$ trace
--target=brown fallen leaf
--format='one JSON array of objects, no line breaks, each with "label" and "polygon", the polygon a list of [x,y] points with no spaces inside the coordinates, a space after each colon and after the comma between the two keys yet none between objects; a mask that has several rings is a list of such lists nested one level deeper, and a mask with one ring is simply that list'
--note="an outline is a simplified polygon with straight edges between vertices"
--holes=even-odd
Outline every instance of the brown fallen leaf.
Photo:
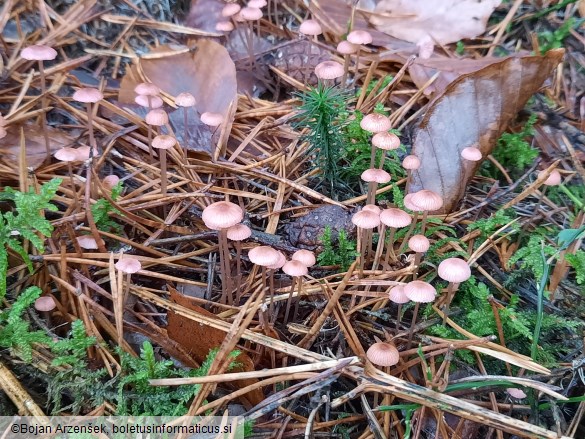
[{"label": "brown fallen leaf", "polygon": [[[220,347],[225,337],[226,333],[220,330],[200,324],[175,313],[169,310],[167,332],[169,337],[178,343],[191,354],[197,363],[202,363],[205,359],[211,349]],[[211,317],[215,317],[214,314],[195,304],[191,298],[180,293],[175,289],[169,286],[171,300],[176,303],[197,313]],[[249,356],[245,353],[241,353],[233,360],[240,364],[229,372],[249,372],[255,370],[253,362]],[[249,402],[253,406],[257,405],[265,398],[260,388],[246,393],[245,397]],[[246,379],[233,382],[239,389],[258,382],[256,379]]]},{"label": "brown fallen leaf", "polygon": [[448,44],[467,38],[473,38],[485,32],[488,19],[492,13],[500,4],[502,0],[443,0],[439,2],[435,0],[381,0],[376,6],[370,21],[378,30],[399,39],[415,43],[429,36],[439,44]]},{"label": "brown fallen leaf", "polygon": [[523,108],[527,101],[541,86],[563,57],[564,49],[549,51],[545,56],[527,56],[519,58],[508,58],[472,73],[462,76],[450,84],[442,94],[430,106],[422,120],[415,130],[413,137],[413,153],[421,159],[421,166],[417,171],[413,172],[407,188],[409,192],[425,189],[433,190],[441,195],[444,201],[443,212],[450,212],[462,197],[469,182],[482,162],[469,162],[462,159],[460,155],[463,148],[474,145],[479,147],[484,158],[492,152],[497,140],[506,129],[519,110]]},{"label": "brown fallen leaf", "polygon": [[[210,40],[198,40],[194,49],[189,51],[173,54],[173,47],[167,46],[161,46],[152,51],[148,56],[142,56],[122,79],[119,92],[119,102],[124,103],[134,103],[135,95],[134,89],[137,84],[146,80],[155,84],[164,92],[174,97],[183,92],[190,92],[197,101],[196,108],[199,115],[205,112],[221,113],[226,121],[226,130],[230,131],[237,102],[237,87],[235,66],[227,51],[222,45]],[[189,131],[208,130],[192,112],[189,121]],[[188,145],[183,145],[195,151],[205,152],[209,151],[209,145],[201,145],[192,138]],[[173,125],[179,124],[180,118],[178,113],[170,115]],[[181,142],[182,121],[175,133]]]},{"label": "brown fallen leaf", "polygon": [[[46,157],[46,150],[44,136],[40,126],[33,124],[24,124],[27,167],[35,169],[41,165]],[[22,125],[11,125],[7,127],[7,134],[4,138],[0,139],[0,159],[16,171],[17,173],[20,147],[20,134]],[[51,127],[47,127],[49,135],[51,151],[56,151],[65,146],[72,146],[74,140],[62,131]]]}]

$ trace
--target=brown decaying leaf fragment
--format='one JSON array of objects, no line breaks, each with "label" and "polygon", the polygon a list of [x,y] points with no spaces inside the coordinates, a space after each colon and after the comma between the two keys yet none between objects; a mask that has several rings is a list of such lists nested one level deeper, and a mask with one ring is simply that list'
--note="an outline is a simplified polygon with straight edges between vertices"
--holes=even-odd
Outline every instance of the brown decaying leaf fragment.
[{"label": "brown decaying leaf fragment", "polygon": [[407,189],[412,192],[422,189],[432,190],[440,194],[444,200],[443,212],[451,212],[462,197],[469,182],[482,162],[467,162],[461,158],[460,153],[463,148],[474,145],[479,147],[484,157],[492,153],[498,139],[518,112],[524,107],[527,101],[541,86],[563,57],[564,49],[549,51],[545,56],[527,56],[519,58],[508,58],[467,75],[462,76],[450,84],[440,96],[433,102],[415,131],[413,137],[413,153],[421,159],[421,167],[413,173]]},{"label": "brown decaying leaf fragment", "polygon": [[[189,352],[198,363],[202,363],[205,359],[211,349],[220,347],[226,335],[225,332],[208,326],[202,325],[192,320],[188,319],[169,310],[168,315],[168,323],[167,332],[169,337],[178,343]],[[171,300],[176,303],[198,313],[215,318],[214,314],[197,305],[187,296],[181,294],[173,288],[169,286]],[[231,372],[247,372],[254,371],[254,365],[250,357],[246,353],[241,353],[233,360],[241,365],[232,369]],[[244,396],[252,406],[259,404],[265,397],[260,389],[255,389]],[[246,379],[234,382],[239,389],[258,382],[258,379]]]}]

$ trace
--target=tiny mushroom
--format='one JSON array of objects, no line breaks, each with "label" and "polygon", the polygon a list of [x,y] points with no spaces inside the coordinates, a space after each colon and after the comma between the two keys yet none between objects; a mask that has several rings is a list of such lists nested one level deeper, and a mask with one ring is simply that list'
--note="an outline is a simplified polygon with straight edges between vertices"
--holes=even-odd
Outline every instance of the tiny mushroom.
[{"label": "tiny mushroom", "polygon": [[404,285],[399,285],[390,289],[389,294],[389,300],[394,303],[398,304],[397,318],[396,323],[397,321],[397,328],[399,324],[400,325],[402,305],[409,302],[410,300],[404,292]]},{"label": "tiny mushroom", "polygon": [[408,246],[411,250],[415,252],[415,256],[414,267],[415,265],[414,279],[416,280],[417,275],[418,271],[418,267],[423,253],[427,252],[430,247],[430,242],[422,233],[417,235],[413,235],[408,241]]},{"label": "tiny mushroom", "polygon": [[342,87],[346,87],[347,78],[349,67],[350,59],[350,55],[357,52],[357,46],[353,44],[346,40],[343,40],[338,43],[337,47],[337,51],[344,56],[344,73],[341,82]]},{"label": "tiny mushroom", "polygon": [[[289,313],[293,295],[294,293],[295,285],[298,285],[297,294],[298,298],[297,301],[297,305],[301,295],[302,289],[302,277],[308,274],[308,267],[300,261],[292,259],[284,264],[282,268],[284,273],[285,273],[292,277],[292,282],[286,308],[284,321],[288,322]],[[296,307],[295,312],[293,318],[293,322],[296,317]]]},{"label": "tiny mushroom", "polygon": [[387,153],[387,151],[399,149],[401,143],[399,138],[396,134],[389,132],[385,131],[376,133],[372,138],[372,145],[377,148],[384,150],[380,161],[379,168],[383,170],[383,168]]},{"label": "tiny mushroom", "polygon": [[93,88],[81,88],[74,93],[72,97],[75,101],[86,104],[86,111],[88,116],[87,121],[89,136],[90,141],[89,142],[91,148],[95,149],[96,147],[93,128],[93,111],[92,104],[96,104],[103,99],[103,95],[99,89]]},{"label": "tiny mushroom", "polygon": [[357,46],[355,70],[354,74],[356,77],[359,70],[359,62],[361,47],[368,44],[372,43],[373,39],[371,34],[367,31],[363,30],[354,30],[347,35],[347,40],[351,43]]},{"label": "tiny mushroom", "polygon": [[72,162],[78,161],[78,153],[76,149],[68,147],[63,147],[55,152],[54,157],[59,161],[67,163],[71,189],[73,193],[74,211],[75,212],[79,203],[75,182],[73,177],[73,173]]},{"label": "tiny mushroom", "polygon": [[447,258],[440,263],[437,269],[438,274],[440,278],[449,282],[445,303],[443,323],[446,321],[448,310],[454,295],[458,288],[460,283],[467,281],[471,276],[471,271],[469,265],[465,260],[458,258]]},{"label": "tiny mushroom", "polygon": [[41,314],[45,321],[48,326],[51,326],[51,313],[56,307],[56,302],[52,296],[42,296],[35,300],[34,307]]},{"label": "tiny mushroom", "polygon": [[356,225],[358,229],[357,250],[360,255],[360,277],[363,277],[363,270],[365,262],[366,247],[365,242],[367,239],[366,232],[372,230],[380,225],[380,215],[369,210],[362,210],[352,215],[352,223]]},{"label": "tiny mushroom", "polygon": [[426,282],[418,280],[410,282],[404,286],[404,293],[411,301],[415,302],[415,307],[409,333],[408,342],[408,347],[410,347],[419,309],[420,303],[429,303],[434,301],[436,296],[436,290],[432,285]]},{"label": "tiny mushroom", "polygon": [[162,134],[154,137],[152,141],[152,147],[159,150],[159,155],[161,167],[161,192],[163,195],[167,193],[167,184],[168,180],[167,175],[167,155],[166,150],[173,148],[177,142],[175,138],[169,135]]},{"label": "tiny mushroom", "polygon": [[367,195],[366,202],[370,204],[374,203],[378,184],[384,184],[390,182],[391,176],[389,173],[382,169],[374,168],[370,168],[362,172],[361,177],[363,181],[368,183],[368,190]]},{"label": "tiny mushroom", "polygon": [[482,159],[482,154],[480,149],[474,146],[464,148],[461,152],[461,157],[466,160],[474,162],[483,160]]},{"label": "tiny mushroom", "polygon": [[148,126],[148,141],[150,161],[153,162],[154,160],[154,155],[152,143],[153,126],[157,128],[156,134],[159,134],[159,127],[163,126],[169,122],[168,115],[162,108],[155,108],[157,109],[152,109],[147,113],[145,117],[145,121]]},{"label": "tiny mushroom", "polygon": [[427,215],[429,211],[436,211],[440,209],[443,205],[443,200],[440,195],[430,190],[421,190],[412,195],[412,203],[417,206],[418,206],[421,211],[423,211],[423,215],[421,227],[421,233],[424,234],[425,230]]},{"label": "tiny mushroom", "polygon": [[315,74],[318,79],[326,81],[333,81],[343,75],[343,66],[335,61],[325,61],[318,64],[315,68]]},{"label": "tiny mushroom", "polygon": [[244,213],[242,209],[237,204],[227,201],[219,201],[209,205],[203,210],[202,219],[207,227],[218,232],[219,253],[222,278],[222,292],[221,303],[226,303],[233,304],[233,299],[231,289],[230,257],[227,239],[227,231],[230,227],[234,226],[242,221]]},{"label": "tiny mushroom", "polygon": [[[42,108],[44,110],[47,106],[45,94],[46,94],[46,81],[44,69],[44,61],[54,60],[57,55],[57,51],[49,46],[43,45],[33,45],[27,47],[22,50],[20,55],[22,59],[38,62],[40,80],[41,82],[41,93],[43,97],[41,102]],[[46,116],[44,111],[42,111],[41,116],[42,129],[44,137],[46,150],[46,158],[49,160],[51,153],[49,138],[46,123]]]},{"label": "tiny mushroom", "polygon": [[[188,108],[194,107],[196,104],[196,99],[191,93],[183,92],[176,96],[175,101],[176,105],[183,108],[183,115],[184,133],[183,142],[187,143],[189,139],[188,122]],[[229,24],[233,26],[231,22],[226,22]]]},{"label": "tiny mushroom", "polygon": [[387,226],[390,230],[389,241],[388,241],[384,263],[385,268],[388,264],[390,257],[392,257],[392,261],[396,261],[396,257],[394,253],[394,236],[397,229],[406,227],[411,224],[412,220],[411,216],[403,210],[396,208],[389,208],[383,210],[380,214],[380,218],[381,222],[384,226],[380,232],[380,237],[378,243],[377,253],[381,253],[385,239],[384,233]]},{"label": "tiny mushroom", "polygon": [[399,360],[399,351],[393,344],[385,342],[376,342],[367,349],[366,355],[369,361],[373,364],[384,368],[388,368],[397,364]]}]

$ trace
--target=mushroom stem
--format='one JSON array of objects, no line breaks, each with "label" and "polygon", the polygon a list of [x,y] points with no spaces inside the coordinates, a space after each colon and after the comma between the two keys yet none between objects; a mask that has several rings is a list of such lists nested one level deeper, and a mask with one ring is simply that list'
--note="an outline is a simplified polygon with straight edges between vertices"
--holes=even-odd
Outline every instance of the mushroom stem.
[{"label": "mushroom stem", "polygon": [[150,163],[153,163],[154,161],[154,154],[152,144],[152,128],[149,124],[148,126],[148,141],[149,153]]},{"label": "mushroom stem", "polygon": [[354,74],[354,83],[357,79],[359,70],[359,64],[361,48],[361,44],[360,46],[359,44],[356,53],[356,58]]},{"label": "mushroom stem", "polygon": [[418,215],[419,215],[418,211],[415,211],[414,214],[412,222],[402,242],[400,248],[399,246],[398,254],[402,253],[402,252],[407,244],[410,237],[416,225],[416,223],[418,219]]},{"label": "mushroom stem", "polygon": [[183,107],[183,113],[184,121],[183,119],[184,125],[184,140],[183,138],[184,148],[186,149],[188,145],[189,138],[188,121],[187,107]]},{"label": "mushroom stem", "polygon": [[456,291],[458,290],[459,284],[459,283],[450,282],[447,289],[447,295],[445,300],[445,304],[443,310],[444,315],[443,316],[443,325],[445,325],[449,310],[450,304]]},{"label": "mushroom stem", "polygon": [[222,278],[222,295],[220,301],[222,303],[226,303],[233,304],[233,299],[231,296],[230,265],[230,261],[227,238],[227,229],[220,229],[218,232],[218,241],[221,264]]},{"label": "mushroom stem", "polygon": [[86,110],[88,117],[88,129],[89,135],[90,153],[90,157],[93,157],[94,151],[96,147],[96,145],[93,128],[93,116],[92,107],[91,103],[86,103]]},{"label": "mushroom stem", "polygon": [[423,235],[425,234],[426,226],[428,211],[424,210],[421,225],[421,235]]},{"label": "mushroom stem", "polygon": [[249,58],[250,65],[249,66],[249,72],[253,69],[255,62],[253,51],[253,29],[251,23],[252,22],[247,22],[246,28],[247,28],[246,36],[247,42],[247,47]]},{"label": "mushroom stem", "polygon": [[347,79],[349,67],[350,59],[350,55],[346,54],[345,56],[344,54],[344,73],[341,80],[341,85],[343,89],[347,88]]},{"label": "mushroom stem", "polygon": [[45,110],[47,106],[47,101],[45,96],[46,92],[46,81],[45,77],[43,61],[39,59],[38,63],[41,88],[42,98],[41,103],[43,111],[41,113],[41,121],[46,150],[46,159],[48,160],[51,155],[51,151],[49,137],[47,129],[46,115]]},{"label": "mushroom stem", "polygon": [[[297,284],[297,282],[299,282],[297,277],[293,277],[288,299],[285,313],[284,322],[288,322],[288,320],[292,299],[294,292],[295,287]],[[300,287],[299,289],[299,296],[300,294]]]},{"label": "mushroom stem", "polygon": [[387,246],[386,247],[386,253],[384,261],[384,268],[385,270],[389,263],[389,258],[391,257],[393,262],[396,261],[396,256],[394,253],[393,245],[394,243],[394,238],[396,229],[392,227],[391,227]]},{"label": "mushroom stem", "polygon": [[410,327],[408,338],[407,347],[406,349],[410,349],[411,344],[413,337],[414,328],[416,324],[420,303],[416,301],[416,303]]},{"label": "mushroom stem", "polygon": [[91,208],[91,191],[92,169],[92,162],[93,160],[90,154],[90,158],[86,162],[87,166],[86,173],[86,184],[84,197],[84,201],[86,212],[87,221],[93,236],[96,241],[99,251],[103,253],[107,253],[107,250],[100,236],[99,231],[96,225]]},{"label": "mushroom stem", "polygon": [[383,251],[385,240],[385,236],[386,228],[385,224],[382,223],[380,227],[378,242],[372,268],[372,270],[376,270]]},{"label": "mushroom stem", "polygon": [[236,254],[236,283],[237,287],[236,293],[235,304],[238,305],[240,300],[241,288],[241,275],[242,277],[241,270],[241,243],[238,241],[235,242]]},{"label": "mushroom stem", "polygon": [[293,314],[293,321],[297,320],[299,305],[300,305],[302,290],[303,281],[303,277],[298,277],[297,282],[298,288],[297,292],[298,290],[297,298],[295,302],[295,306]]},{"label": "mushroom stem", "polygon": [[167,193],[167,186],[168,182],[167,177],[167,154],[165,149],[160,149],[159,151],[159,155],[161,167],[161,193],[164,195],[168,194]]},{"label": "mushroom stem", "polygon": [[275,320],[274,309],[274,274],[275,270],[274,269],[270,269],[269,274],[269,284],[270,292],[269,313],[269,322],[272,326]]},{"label": "mushroom stem", "polygon": [[[364,272],[363,268],[365,255],[365,251],[364,244],[365,238],[364,233],[365,235],[366,230],[358,227],[357,234],[357,250],[359,254],[359,274],[358,276],[361,280],[364,276]],[[356,295],[352,295],[352,299],[351,300],[349,309],[351,310],[354,306],[356,301]]]},{"label": "mushroom stem", "polygon": [[368,185],[368,190],[367,195],[366,204],[375,204],[375,195],[377,188],[377,183],[375,182],[369,182]]},{"label": "mushroom stem", "polygon": [[78,208],[79,204],[78,196],[75,183],[73,176],[73,170],[72,165],[70,161],[67,162],[68,166],[68,173],[69,173],[71,189],[73,193],[73,209],[72,213],[76,213]]},{"label": "mushroom stem", "polygon": [[418,252],[415,253],[415,257],[414,264],[415,270],[413,274],[413,280],[417,280],[418,274],[418,268],[422,257],[422,253]]},{"label": "mushroom stem", "polygon": [[402,304],[398,304],[397,314],[396,323],[396,327],[398,330],[401,322],[401,320]]}]

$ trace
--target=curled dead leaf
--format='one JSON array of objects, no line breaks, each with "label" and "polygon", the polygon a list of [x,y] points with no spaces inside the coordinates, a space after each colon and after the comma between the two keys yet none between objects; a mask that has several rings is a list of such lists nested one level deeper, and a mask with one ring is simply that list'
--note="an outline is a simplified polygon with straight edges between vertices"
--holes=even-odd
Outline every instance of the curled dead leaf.
[{"label": "curled dead leaf", "polygon": [[541,86],[563,57],[564,49],[549,51],[545,56],[529,56],[508,58],[461,77],[450,84],[445,90],[430,106],[422,120],[415,130],[413,137],[413,153],[421,159],[421,167],[412,173],[408,186],[409,192],[425,189],[433,190],[441,195],[444,201],[443,212],[450,212],[463,196],[469,182],[482,162],[471,162],[463,160],[460,154],[464,148],[474,145],[480,148],[483,158],[492,153],[498,139],[527,101]]}]

